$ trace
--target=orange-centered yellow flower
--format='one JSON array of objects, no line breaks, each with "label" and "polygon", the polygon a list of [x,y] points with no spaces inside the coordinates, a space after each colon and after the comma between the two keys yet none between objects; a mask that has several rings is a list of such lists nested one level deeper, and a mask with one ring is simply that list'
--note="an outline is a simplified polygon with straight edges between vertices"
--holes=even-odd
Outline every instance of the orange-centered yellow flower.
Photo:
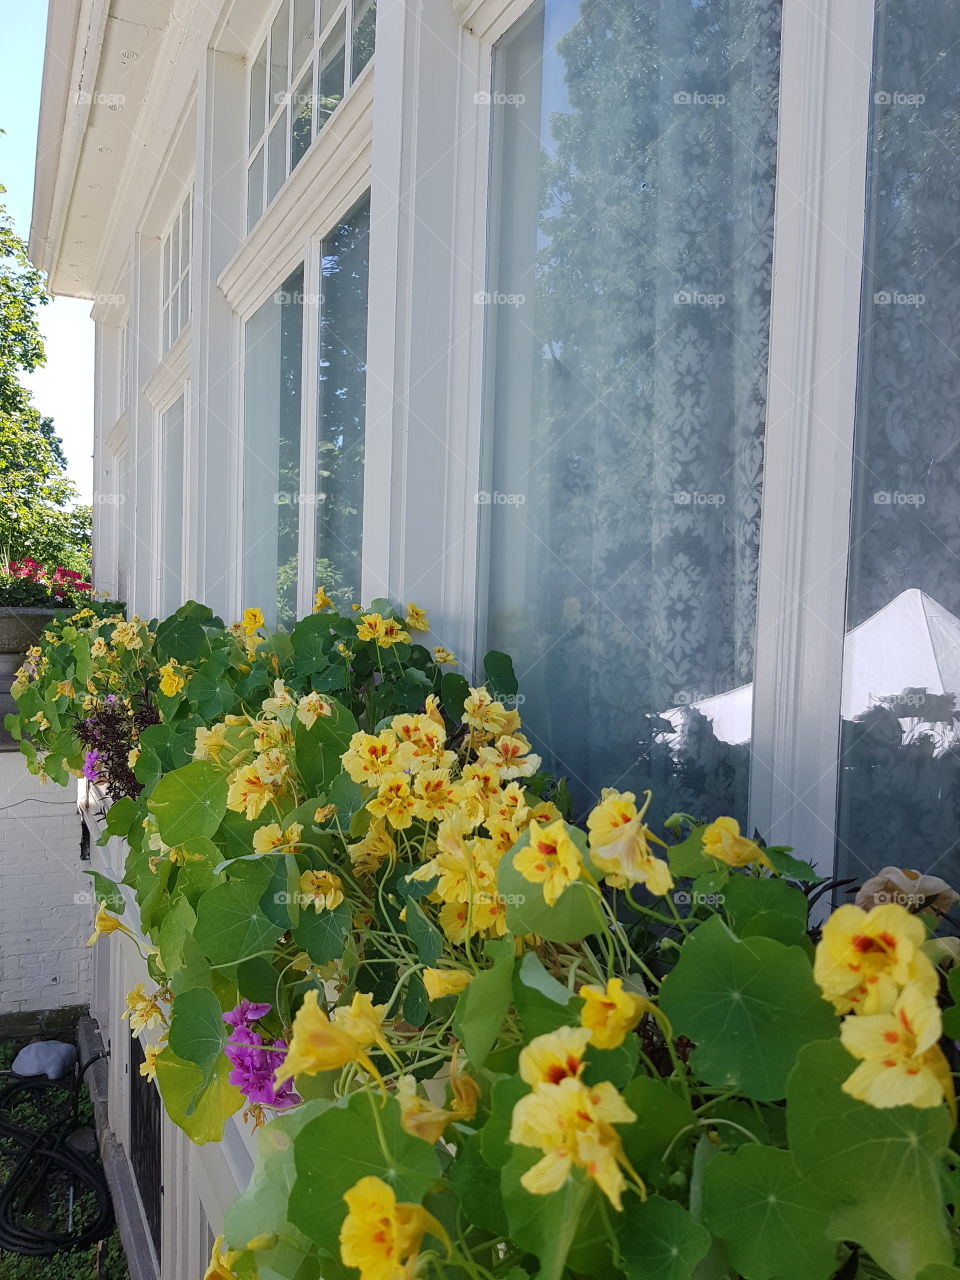
[{"label": "orange-centered yellow flower", "polygon": [[438,666],[445,665],[458,665],[458,660],[452,652],[442,646],[435,646],[432,651],[434,663]]},{"label": "orange-centered yellow flower", "polygon": [[376,797],[368,803],[367,807],[374,816],[385,819],[394,829],[405,829],[411,825],[418,802],[411,790],[409,779],[405,773],[393,773],[383,777]]},{"label": "orange-centered yellow flower", "polygon": [[159,668],[161,677],[159,689],[162,694],[172,697],[181,692],[185,685],[186,681],[182,671],[175,662],[171,661]]},{"label": "orange-centered yellow flower", "polygon": [[565,822],[560,820],[547,827],[542,827],[535,821],[531,821],[529,828],[529,845],[514,854],[514,867],[528,882],[542,884],[544,901],[549,905],[554,905],[565,889],[580,878],[583,868],[580,852],[568,834]]},{"label": "orange-centered yellow flower", "polygon": [[140,982],[128,992],[125,997],[126,1007],[122,1017],[130,1017],[131,1034],[137,1034],[156,1025],[166,1025],[166,1017],[158,1001],[157,991],[151,996],[147,996],[144,989],[144,983]]},{"label": "orange-centered yellow flower", "polygon": [[428,619],[424,610],[414,603],[410,602],[407,606],[408,610],[405,620],[406,625],[412,630],[423,632],[428,632],[430,628]]},{"label": "orange-centered yellow flower", "polygon": [[590,1043],[599,1049],[606,1050],[618,1047],[638,1024],[643,1015],[652,1009],[651,1003],[643,997],[623,990],[623,980],[615,977],[610,979],[604,987],[589,985],[582,986],[578,994],[584,1003],[581,1012],[581,1024],[590,1031]]},{"label": "orange-centered yellow flower", "polygon": [[567,1078],[579,1078],[583,1070],[585,1052],[591,1037],[591,1031],[585,1027],[561,1027],[553,1032],[536,1037],[521,1052],[519,1059],[519,1074],[526,1083],[533,1086],[543,1083],[556,1084]]},{"label": "orange-centered yellow flower", "polygon": [[416,1261],[424,1235],[428,1233],[447,1244],[448,1239],[442,1226],[422,1206],[409,1203],[398,1203],[393,1189],[379,1177],[367,1176],[360,1179],[343,1197],[348,1209],[339,1237],[341,1259],[345,1265],[360,1269],[360,1280],[411,1280],[416,1271]]},{"label": "orange-centered yellow flower", "polygon": [[591,857],[595,865],[606,874],[609,881],[620,887],[643,883],[652,894],[662,896],[673,887],[674,882],[667,862],[653,855],[650,846],[651,833],[642,820],[652,797],[648,791],[642,810],[637,810],[634,793],[603,789],[600,802],[589,815],[587,822]]},{"label": "orange-centered yellow flower", "polygon": [[948,1062],[938,1044],[943,1029],[938,1005],[915,983],[904,989],[890,1012],[846,1017],[841,1025],[841,1040],[846,1050],[862,1062],[841,1086],[844,1092],[877,1108],[886,1108],[907,1105],[923,1108],[937,1107],[945,1098],[953,1111],[955,1106],[952,1078]]},{"label": "orange-centered yellow flower", "polygon": [[232,811],[238,812],[243,811],[247,820],[251,821],[258,817],[269,802],[275,798],[275,789],[271,781],[265,780],[257,763],[240,766],[229,777],[227,807]]},{"label": "orange-centered yellow flower", "polygon": [[307,729],[311,729],[318,718],[324,718],[332,716],[332,706],[329,700],[317,692],[312,692],[299,699],[297,704],[296,717]]},{"label": "orange-centered yellow flower", "polygon": [[265,855],[280,852],[296,852],[302,835],[302,823],[293,823],[283,831],[278,823],[271,823],[258,828],[254,833],[252,839],[253,848],[256,853]]},{"label": "orange-centered yellow flower", "polygon": [[754,862],[759,862],[763,865],[769,867],[769,862],[763,851],[756,842],[741,836],[738,821],[731,817],[720,817],[703,829],[702,836],[702,846],[704,854],[719,860],[733,867],[744,867]]},{"label": "orange-centered yellow flower", "polygon": [[317,912],[334,909],[344,901],[342,881],[337,875],[326,870],[309,870],[302,873],[300,879],[300,889],[306,901],[313,904]]},{"label": "orange-centered yellow flower", "polygon": [[826,999],[832,1002],[839,1013],[854,1012],[871,1014],[889,1011],[893,1007],[901,988],[916,983],[927,998],[935,997],[938,986],[937,975],[933,965],[921,949],[927,937],[923,922],[898,904],[884,904],[867,912],[849,903],[837,909],[825,922],[814,960],[814,976]]},{"label": "orange-centered yellow flower", "polygon": [[383,777],[404,769],[411,758],[414,751],[409,743],[400,744],[395,733],[389,729],[385,729],[375,736],[361,731],[352,735],[348,749],[342,757],[342,764],[354,782],[378,787]]},{"label": "orange-centered yellow flower", "polygon": [[634,1122],[637,1118],[613,1085],[607,1082],[588,1087],[575,1077],[566,1077],[557,1084],[537,1086],[532,1093],[520,1099],[514,1107],[510,1136],[510,1142],[539,1149],[545,1154],[521,1178],[521,1184],[533,1195],[547,1195],[559,1190],[566,1182],[574,1166],[582,1168],[597,1184],[617,1210],[622,1210],[622,1195],[627,1186],[621,1167],[627,1164],[620,1139],[612,1125]]},{"label": "orange-centered yellow flower", "polygon": [[294,1020],[292,1037],[286,1058],[274,1075],[277,1086],[297,1075],[313,1075],[319,1072],[341,1068],[349,1062],[357,1062],[379,1080],[379,1075],[365,1051],[374,1043],[384,1044],[381,1027],[385,1006],[373,1006],[369,996],[356,994],[352,1006],[337,1008],[332,1021],[319,1005],[317,990],[310,990],[306,995]]}]

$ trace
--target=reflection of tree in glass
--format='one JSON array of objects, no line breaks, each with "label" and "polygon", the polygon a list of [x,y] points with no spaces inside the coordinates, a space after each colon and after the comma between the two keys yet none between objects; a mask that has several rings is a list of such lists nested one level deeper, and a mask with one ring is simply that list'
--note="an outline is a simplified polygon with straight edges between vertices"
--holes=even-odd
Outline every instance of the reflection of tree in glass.
[{"label": "reflection of tree in glass", "polygon": [[316,556],[331,567],[317,578],[331,596],[346,605],[360,598],[362,524],[368,276],[369,199],[365,199],[350,212],[323,241],[321,253],[322,284],[320,335]]},{"label": "reflection of tree in glass", "polygon": [[352,71],[351,80],[355,80],[374,53],[376,22],[376,3],[372,0],[354,0],[354,18],[355,24],[353,34],[352,59]]},{"label": "reflection of tree in glass", "polygon": [[[745,777],[734,787],[729,770],[746,766],[746,752],[724,752],[726,764],[693,768],[694,737],[682,780],[655,745],[637,751],[645,716],[675,705],[680,689],[719,694],[751,680],[769,294],[780,4],[763,0],[709,0],[699,5],[638,6],[631,0],[583,0],[579,21],[556,44],[562,67],[548,50],[544,63],[544,108],[549,110],[549,134],[541,138],[535,305],[516,318],[496,315],[502,343],[524,342],[523,327],[533,324],[530,450],[527,474],[495,476],[495,489],[527,491],[523,517],[537,535],[528,540],[526,621],[511,620],[518,667],[540,738],[560,746],[574,779],[643,788],[655,760],[661,760],[663,779],[655,821],[685,800],[694,811],[716,811],[731,798],[742,821]],[[515,219],[503,234],[521,263],[533,252],[534,229]],[[677,105],[673,95],[682,89],[725,96],[723,108]],[[676,299],[682,292],[725,295],[722,305],[684,305]],[[531,280],[498,279],[502,293],[530,292]],[[678,501],[676,493],[722,495],[712,505]]]}]

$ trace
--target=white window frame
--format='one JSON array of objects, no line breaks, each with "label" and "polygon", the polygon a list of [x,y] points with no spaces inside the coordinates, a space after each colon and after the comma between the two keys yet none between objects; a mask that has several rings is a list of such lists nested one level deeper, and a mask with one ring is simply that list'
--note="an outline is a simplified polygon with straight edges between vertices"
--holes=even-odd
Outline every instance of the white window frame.
[{"label": "white window frame", "polygon": [[[160,331],[161,339],[161,359],[165,358],[180,336],[189,326],[192,312],[191,275],[193,233],[193,185],[187,187],[185,194],[161,239]],[[176,297],[177,305],[175,319],[171,305]],[[177,253],[176,266],[174,271],[174,245]],[[187,299],[184,316],[184,294]]]}]

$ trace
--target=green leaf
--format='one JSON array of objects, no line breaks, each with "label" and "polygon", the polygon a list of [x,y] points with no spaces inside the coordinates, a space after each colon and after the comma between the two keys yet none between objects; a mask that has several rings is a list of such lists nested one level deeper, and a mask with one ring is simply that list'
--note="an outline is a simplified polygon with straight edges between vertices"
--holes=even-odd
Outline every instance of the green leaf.
[{"label": "green leaf", "polygon": [[512,999],[512,979],[514,967],[514,941],[510,936],[495,942],[487,942],[485,951],[494,961],[492,968],[479,972],[459,996],[454,1017],[454,1030],[463,1043],[468,1061],[475,1071],[480,1069],[494,1045],[501,1029]]},{"label": "green leaf", "polygon": [[684,1146],[680,1134],[689,1129],[692,1141],[696,1131],[695,1116],[689,1103],[672,1087],[664,1081],[645,1076],[637,1076],[623,1091],[624,1099],[637,1116],[637,1123],[621,1128],[620,1132],[625,1152],[632,1165],[645,1178],[659,1183],[662,1179],[664,1156],[670,1148],[678,1158],[683,1154]]},{"label": "green leaf", "polygon": [[702,837],[703,827],[697,827],[681,842],[670,847],[666,853],[671,872],[677,878],[688,878],[692,879],[716,869],[718,860],[705,857],[702,851]]},{"label": "green leaf", "polygon": [[362,1091],[332,1104],[315,1103],[319,1113],[301,1129],[294,1139],[296,1177],[289,1201],[290,1220],[323,1250],[338,1257],[338,1235],[347,1210],[342,1195],[364,1176],[376,1176],[389,1183],[399,1201],[419,1204],[440,1175],[438,1155],[431,1145],[402,1131],[399,1105],[392,1096],[385,1103],[371,1091]]},{"label": "green leaf", "polygon": [[770,937],[788,946],[806,944],[808,905],[804,893],[778,879],[736,875],[730,877],[723,890],[724,906],[734,932],[741,938],[760,936]]},{"label": "green leaf", "polygon": [[[501,1181],[499,1168],[492,1168],[483,1157],[480,1135],[474,1134],[467,1137],[457,1137],[457,1156],[448,1168],[448,1177],[460,1201],[461,1211],[470,1223],[497,1236],[507,1236],[509,1230],[500,1188]],[[524,1280],[529,1278],[523,1272]]]},{"label": "green leaf", "polygon": [[767,847],[764,851],[774,870],[784,877],[804,883],[818,883],[821,878],[809,862],[799,860],[791,856],[788,850],[780,847]]},{"label": "green leaf", "polygon": [[227,780],[214,763],[207,761],[195,761],[163,777],[157,784],[148,802],[148,808],[156,817],[161,837],[167,845],[176,846],[198,837],[209,837],[215,834],[225,814],[228,788]]},{"label": "green leaf", "polygon": [[169,1033],[169,1044],[174,1053],[185,1061],[195,1063],[202,1071],[202,1081],[198,1093],[207,1088],[213,1081],[216,1065],[227,1037],[226,1027],[222,1019],[222,1009],[212,989],[197,987],[176,996],[173,1005]]},{"label": "green leaf", "polygon": [[[577,942],[590,935],[602,932],[606,926],[597,890],[586,881],[581,879],[567,886],[552,906],[545,901],[541,885],[528,881],[515,866],[516,854],[530,845],[529,829],[502,859],[498,870],[498,891],[505,900],[507,926],[516,935],[536,934],[552,942]],[[585,836],[578,829],[568,825],[567,831],[573,841],[585,852]]]},{"label": "green leaf", "polygon": [[333,635],[331,628],[329,615],[315,614],[302,619],[294,626],[290,636],[294,657],[295,670],[298,676],[308,675],[321,670],[328,665],[328,655],[333,643]]},{"label": "green leaf", "polygon": [[501,1195],[507,1212],[511,1243],[535,1255],[540,1265],[538,1280],[560,1280],[570,1252],[575,1243],[582,1244],[581,1221],[591,1197],[598,1193],[579,1169],[575,1170],[559,1190],[547,1196],[531,1195],[520,1183],[521,1176],[540,1159],[542,1153],[521,1147],[516,1147],[501,1172]]},{"label": "green leaf", "polygon": [[157,656],[162,663],[171,658],[180,663],[194,662],[205,650],[209,652],[209,646],[204,629],[199,620],[190,616],[180,616],[179,611],[158,625],[156,633]]},{"label": "green leaf", "polygon": [[329,716],[319,717],[310,729],[298,721],[295,725],[295,738],[297,767],[308,795],[314,792],[321,792],[329,788],[342,771],[341,757],[348,747],[351,737],[357,730],[357,722],[350,711],[334,699],[330,699],[333,713]]},{"label": "green leaf", "polygon": [[960,1039],[960,966],[954,965],[949,971],[947,978],[947,983],[950,996],[953,1002],[952,1006],[945,1009],[943,1013],[943,1030],[945,1035],[953,1039]]},{"label": "green leaf", "polygon": [[498,698],[511,698],[517,695],[519,686],[514,670],[512,659],[505,653],[491,649],[485,656],[483,662],[485,675],[488,683]]},{"label": "green leaf", "polygon": [[451,721],[457,724],[462,722],[464,703],[469,694],[469,684],[465,678],[454,672],[447,672],[441,676],[441,700],[444,712]]},{"label": "green leaf", "polygon": [[118,916],[123,915],[125,911],[126,901],[117,882],[98,872],[91,870],[85,870],[84,874],[90,876],[93,883],[95,900],[99,904],[105,902],[108,911]]},{"label": "green leaf", "polygon": [[540,1035],[549,1033],[562,1025],[576,1024],[579,1019],[580,1002],[575,1000],[571,992],[549,974],[533,952],[526,952],[513,978],[513,1002],[520,1019],[526,1041]]},{"label": "green leaf", "polygon": [[104,831],[97,844],[105,844],[110,837],[114,836],[127,837],[133,825],[142,815],[142,807],[137,801],[130,797],[124,797],[111,804],[106,814],[104,822]]},{"label": "green leaf", "polygon": [[675,1034],[685,1035],[698,1045],[690,1060],[694,1070],[710,1085],[735,1088],[758,1101],[783,1098],[787,1076],[800,1049],[809,1042],[836,1035],[837,1019],[813,982],[811,962],[799,948],[786,946],[764,937],[739,940],[717,915],[704,923],[684,942],[678,963],[665,980],[661,992],[661,1007],[672,1023]]},{"label": "green leaf", "polygon": [[405,907],[405,918],[407,931],[416,948],[420,964],[434,968],[443,952],[443,937],[427,917],[413,898],[408,898]]},{"label": "green leaf", "polygon": [[923,1109],[906,1106],[880,1110],[850,1097],[839,1087],[857,1065],[837,1040],[809,1045],[800,1053],[788,1084],[787,1114],[790,1148],[805,1180],[835,1202],[824,1227],[831,1239],[858,1242],[895,1280],[912,1280],[928,1265],[953,1263],[954,1253],[944,1209],[941,1177],[952,1131],[946,1107]]},{"label": "green leaf", "polygon": [[258,904],[264,887],[257,881],[245,882],[233,880],[216,886],[201,896],[197,905],[197,923],[195,936],[213,964],[236,964],[257,954],[271,949],[282,930],[265,917]]},{"label": "green leaf", "polygon": [[719,1154],[707,1169],[704,1181],[704,1221],[709,1230],[724,1241],[734,1268],[748,1280],[824,1280],[833,1275],[837,1264],[837,1245],[823,1232],[832,1202],[811,1180],[802,1177],[790,1152],[748,1143],[731,1155]]},{"label": "green leaf", "polygon": [[632,1202],[628,1211],[621,1215],[619,1235],[628,1277],[632,1280],[691,1280],[699,1263],[706,1255],[710,1247],[710,1235],[680,1204],[655,1195],[638,1204]]},{"label": "green leaf", "polygon": [[202,1088],[203,1072],[199,1066],[179,1058],[168,1045],[157,1057],[157,1083],[170,1119],[181,1128],[196,1145],[222,1141],[225,1121],[244,1104],[245,1098],[240,1090],[227,1082],[231,1067],[225,1056],[219,1055],[212,1082],[206,1089]]},{"label": "green leaf", "polygon": [[345,901],[333,909],[316,912],[310,907],[301,912],[298,924],[293,930],[293,937],[297,944],[305,950],[314,964],[321,965],[338,958],[343,954],[344,942],[351,926],[351,911],[349,903]]}]

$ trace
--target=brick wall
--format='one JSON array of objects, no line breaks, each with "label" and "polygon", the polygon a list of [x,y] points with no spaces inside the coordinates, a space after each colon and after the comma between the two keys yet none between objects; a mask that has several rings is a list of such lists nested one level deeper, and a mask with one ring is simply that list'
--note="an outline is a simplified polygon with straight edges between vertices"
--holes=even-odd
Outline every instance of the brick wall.
[{"label": "brick wall", "polygon": [[85,945],[92,928],[93,907],[89,903],[91,881],[81,870],[90,864],[80,862],[80,820],[76,810],[76,788],[41,783],[28,772],[22,757],[15,751],[0,751],[0,1015],[89,1003],[90,951]]}]

